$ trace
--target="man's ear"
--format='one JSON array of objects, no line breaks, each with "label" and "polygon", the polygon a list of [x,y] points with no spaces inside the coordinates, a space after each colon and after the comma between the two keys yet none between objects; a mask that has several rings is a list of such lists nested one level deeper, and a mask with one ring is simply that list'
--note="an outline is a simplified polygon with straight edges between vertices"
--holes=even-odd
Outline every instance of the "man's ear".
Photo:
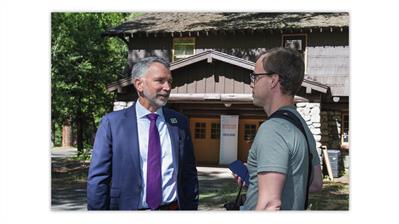
[{"label": "man's ear", "polygon": [[135,88],[138,92],[142,92],[143,90],[143,79],[139,78],[135,78],[133,81],[133,84]]},{"label": "man's ear", "polygon": [[273,82],[271,84],[272,88],[276,87],[279,83],[280,79],[279,81],[279,75],[275,74],[273,74],[271,78],[271,82]]}]

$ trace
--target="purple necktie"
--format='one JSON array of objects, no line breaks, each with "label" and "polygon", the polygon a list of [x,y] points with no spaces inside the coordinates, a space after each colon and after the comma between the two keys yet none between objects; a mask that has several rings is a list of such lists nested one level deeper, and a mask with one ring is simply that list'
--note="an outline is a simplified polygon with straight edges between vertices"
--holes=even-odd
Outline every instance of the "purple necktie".
[{"label": "purple necktie", "polygon": [[146,201],[149,207],[153,210],[159,207],[161,203],[162,199],[161,173],[161,149],[159,133],[156,124],[156,122],[158,115],[153,113],[147,115],[147,117],[150,121],[149,136],[148,146],[147,163],[147,178],[146,197]]}]

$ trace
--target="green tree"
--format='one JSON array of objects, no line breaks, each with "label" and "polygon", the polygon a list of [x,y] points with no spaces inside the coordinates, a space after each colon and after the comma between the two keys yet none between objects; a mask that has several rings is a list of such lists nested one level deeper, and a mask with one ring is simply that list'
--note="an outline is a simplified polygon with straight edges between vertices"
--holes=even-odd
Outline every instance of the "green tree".
[{"label": "green tree", "polygon": [[71,124],[76,138],[78,151],[82,153],[84,148],[92,147],[92,139],[99,121],[104,114],[112,110],[113,95],[106,90],[106,85],[122,77],[122,72],[127,62],[127,54],[128,50],[126,44],[116,38],[108,38],[100,36],[107,28],[114,27],[123,22],[130,15],[127,13],[52,13],[51,18],[51,84],[52,90],[51,95],[52,135],[56,133],[56,129],[61,127],[65,124]]}]

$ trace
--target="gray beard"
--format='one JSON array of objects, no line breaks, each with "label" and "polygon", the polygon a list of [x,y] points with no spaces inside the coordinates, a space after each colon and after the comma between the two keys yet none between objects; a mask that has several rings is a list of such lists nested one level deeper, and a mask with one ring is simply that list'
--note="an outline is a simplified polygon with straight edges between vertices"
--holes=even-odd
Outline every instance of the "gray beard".
[{"label": "gray beard", "polygon": [[149,102],[157,107],[161,107],[166,105],[168,97],[165,101],[159,99],[154,96],[154,97],[149,94],[144,90],[143,93],[144,96]]}]

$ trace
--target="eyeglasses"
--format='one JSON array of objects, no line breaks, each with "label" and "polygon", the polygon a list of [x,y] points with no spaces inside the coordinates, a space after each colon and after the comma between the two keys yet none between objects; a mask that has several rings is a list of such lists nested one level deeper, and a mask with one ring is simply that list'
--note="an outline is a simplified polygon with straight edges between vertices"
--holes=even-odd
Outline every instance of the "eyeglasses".
[{"label": "eyeglasses", "polygon": [[275,72],[269,71],[271,72],[261,73],[250,73],[250,79],[252,83],[254,83],[258,80],[258,76],[262,75],[266,75],[269,76],[275,74]]}]

